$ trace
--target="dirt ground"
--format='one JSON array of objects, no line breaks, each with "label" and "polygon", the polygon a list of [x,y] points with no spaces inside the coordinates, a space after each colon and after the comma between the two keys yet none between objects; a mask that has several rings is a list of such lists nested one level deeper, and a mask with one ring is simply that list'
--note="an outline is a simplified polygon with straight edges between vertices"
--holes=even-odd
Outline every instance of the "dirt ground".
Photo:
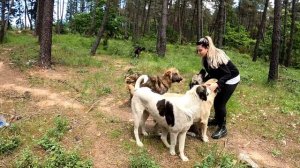
[{"label": "dirt ground", "polygon": [[[21,72],[11,67],[9,62],[3,59],[0,63],[0,91],[5,92],[16,92],[20,94],[29,93],[33,100],[28,106],[33,106],[40,109],[48,109],[54,106],[59,106],[62,113],[72,117],[73,130],[80,139],[89,143],[83,145],[90,148],[82,151],[87,158],[91,158],[95,167],[103,168],[106,167],[128,167],[130,151],[124,149],[124,143],[129,141],[134,144],[132,129],[131,109],[126,105],[127,97],[122,99],[113,94],[107,96],[103,96],[99,101],[92,105],[87,105],[76,100],[69,91],[63,92],[55,92],[55,89],[47,87],[32,87],[28,81],[28,76],[34,76],[56,80],[65,80],[74,76],[75,70],[62,67],[56,67],[52,70],[43,70],[36,68],[31,69],[26,72]],[[212,140],[211,138],[209,143],[214,143],[223,145],[225,150],[232,151],[237,155],[240,153],[245,153],[249,155],[253,161],[257,163],[260,167],[294,167],[293,158],[273,157],[269,149],[275,144],[258,135],[248,135],[234,129],[235,125],[229,125],[229,133],[227,137],[220,140]],[[144,146],[147,150],[159,163],[163,167],[192,167],[197,159],[197,155],[193,155],[192,149],[194,144],[203,143],[197,139],[188,136],[186,144],[186,152],[190,159],[188,163],[181,162],[178,156],[170,156],[167,149],[158,150],[148,145]],[[118,128],[122,135],[117,138],[111,138],[108,132],[110,128]],[[114,62],[115,68],[119,71],[124,71],[129,66],[122,62]],[[293,148],[294,143],[287,143],[285,148]],[[76,122],[85,123],[83,127],[82,125],[76,127]],[[0,104],[4,103],[5,99],[0,97]],[[159,138],[154,138],[155,141],[159,141]],[[151,120],[147,123],[151,126]],[[208,133],[212,134],[212,128]],[[0,110],[4,112],[10,113],[3,110]],[[106,61],[114,61],[109,59]],[[101,112],[101,115],[96,112]]]}]

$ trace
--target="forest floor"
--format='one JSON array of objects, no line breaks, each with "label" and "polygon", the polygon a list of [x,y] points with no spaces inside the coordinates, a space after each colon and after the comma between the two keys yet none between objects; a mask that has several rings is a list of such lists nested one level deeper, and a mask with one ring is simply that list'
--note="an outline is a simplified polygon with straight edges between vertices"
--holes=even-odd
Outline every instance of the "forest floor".
[{"label": "forest floor", "polygon": [[[67,149],[77,148],[84,157],[89,158],[93,161],[94,167],[104,168],[105,167],[129,167],[130,161],[130,156],[139,150],[135,143],[133,135],[133,125],[131,111],[127,101],[129,97],[125,86],[114,87],[115,80],[121,80],[130,66],[126,61],[108,56],[102,55],[97,58],[109,66],[107,71],[109,76],[112,90],[111,94],[103,95],[92,104],[87,104],[78,100],[78,94],[74,88],[73,81],[83,80],[78,69],[60,66],[56,66],[50,70],[42,70],[38,68],[32,68],[22,72],[12,66],[8,59],[2,56],[8,53],[2,52],[0,62],[0,105],[2,114],[16,114],[22,116],[22,120],[14,121],[26,124],[25,120],[33,123],[36,122],[40,125],[49,124],[49,119],[57,115],[61,115],[67,117],[72,128],[63,139],[62,142]],[[282,144],[266,139],[262,135],[248,134],[252,131],[243,132],[236,128],[238,123],[228,123],[229,131],[227,136],[219,140],[210,139],[207,145],[197,138],[188,136],[186,142],[186,153],[190,160],[189,162],[182,162],[178,156],[171,156],[168,151],[162,144],[158,136],[143,137],[142,139],[145,143],[144,147],[147,151],[156,161],[162,167],[193,167],[196,162],[201,162],[204,158],[200,158],[195,147],[201,145],[205,146],[206,150],[212,150],[209,148],[217,144],[220,150],[229,151],[238,156],[241,152],[246,154],[261,167],[293,167],[300,165],[299,158],[292,158],[287,155],[281,154],[278,158],[269,150],[275,146],[282,145],[284,149],[288,151],[295,148],[299,148],[299,144],[291,142],[282,142]],[[15,160],[16,155],[4,158],[0,162],[0,167],[10,167],[11,161]],[[106,69],[86,68],[85,73],[103,73]],[[152,122],[150,119],[147,123],[147,128],[151,131]],[[30,99],[19,98],[26,93],[30,95]],[[34,136],[40,135],[39,131],[32,131]],[[209,128],[208,132],[209,136],[214,130],[214,128]],[[30,130],[38,129],[39,125],[34,125]],[[44,81],[52,82],[57,84],[50,84]],[[6,52],[11,52],[8,48]]]}]

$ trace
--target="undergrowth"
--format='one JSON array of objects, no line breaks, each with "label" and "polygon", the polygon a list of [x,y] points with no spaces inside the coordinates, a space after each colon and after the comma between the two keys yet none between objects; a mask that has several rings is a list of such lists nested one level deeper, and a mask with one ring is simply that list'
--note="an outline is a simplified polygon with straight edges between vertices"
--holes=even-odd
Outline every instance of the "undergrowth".
[{"label": "undergrowth", "polygon": [[23,150],[18,158],[15,163],[16,168],[39,167],[46,167],[53,168],[51,167],[80,168],[87,168],[92,167],[93,163],[89,160],[85,160],[81,158],[79,154],[75,151],[68,151],[63,148],[59,141],[63,138],[63,136],[69,129],[68,125],[68,121],[64,118],[59,116],[54,119],[54,123],[55,127],[47,131],[43,137],[36,142],[38,146],[42,148],[45,152],[45,156],[42,158],[34,154],[31,150],[27,148]]}]

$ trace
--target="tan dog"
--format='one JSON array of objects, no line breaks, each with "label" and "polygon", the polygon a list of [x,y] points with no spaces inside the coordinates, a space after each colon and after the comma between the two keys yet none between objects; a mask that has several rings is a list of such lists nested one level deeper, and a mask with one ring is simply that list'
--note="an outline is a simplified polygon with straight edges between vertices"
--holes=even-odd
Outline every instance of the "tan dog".
[{"label": "tan dog", "polygon": [[[195,85],[192,89],[188,91],[183,95],[177,95],[173,96],[170,94],[167,96],[162,95],[152,92],[149,88],[145,87],[140,88],[138,83],[137,83],[134,88],[130,87],[133,95],[131,106],[134,119],[134,133],[137,145],[141,147],[144,145],[140,140],[139,135],[139,129],[140,127],[144,136],[148,135],[145,129],[145,122],[150,114],[163,129],[161,139],[165,145],[169,148],[171,155],[176,155],[175,148],[177,141],[177,137],[179,142],[179,146],[180,158],[184,161],[188,161],[188,159],[184,153],[184,148],[185,144],[186,134],[191,125],[195,122],[200,122],[202,127],[202,138],[204,142],[208,142],[208,138],[206,134],[207,126],[208,119],[213,102],[216,93],[210,90],[203,85]],[[137,81],[138,82],[144,79],[146,80],[148,78],[146,75],[142,75]],[[170,138],[171,144],[168,143],[167,138],[168,133],[170,133]]]},{"label": "tan dog", "polygon": [[[178,82],[178,83],[182,81],[183,79],[179,72],[176,68],[170,68],[166,70],[162,76],[148,76],[148,80],[145,83],[141,84],[141,87],[149,87],[151,90],[152,91],[159,94],[163,94],[167,92],[170,87],[171,87],[172,83]],[[126,76],[125,77],[125,81],[130,92],[130,88],[135,86],[137,80],[141,75],[138,73],[133,73]],[[132,93],[130,97],[132,98]]]}]

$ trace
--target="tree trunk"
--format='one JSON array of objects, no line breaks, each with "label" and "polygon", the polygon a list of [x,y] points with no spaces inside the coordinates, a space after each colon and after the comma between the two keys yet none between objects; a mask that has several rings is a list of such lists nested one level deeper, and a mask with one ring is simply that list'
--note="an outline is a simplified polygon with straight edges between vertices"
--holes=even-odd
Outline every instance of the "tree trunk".
[{"label": "tree trunk", "polygon": [[284,63],[284,64],[286,67],[290,66],[291,62],[291,56],[293,44],[294,38],[295,25],[296,15],[296,0],[292,0],[292,8],[291,23],[290,32],[290,36],[289,40],[288,45],[286,56]]},{"label": "tree trunk", "polygon": [[274,81],[276,81],[278,78],[278,64],[280,48],[281,29],[281,0],[275,0],[274,3],[274,21],[272,39],[272,50],[270,56],[270,65],[268,79],[269,82]]},{"label": "tree trunk", "polygon": [[284,0],[284,9],[285,7],[284,11],[285,9],[284,16],[283,30],[282,34],[283,32],[282,36],[281,51],[279,59],[279,63],[282,64],[283,64],[285,56],[286,50],[286,35],[287,19],[287,14],[288,0]]},{"label": "tree trunk", "polygon": [[85,10],[85,0],[80,0],[80,12],[84,12]]},{"label": "tree trunk", "polygon": [[134,15],[134,20],[133,25],[134,23],[133,32],[133,42],[137,42],[140,36],[140,7],[141,5],[140,0],[135,0],[134,7],[135,8],[134,11],[135,12]]},{"label": "tree trunk", "polygon": [[186,6],[186,2],[187,4],[186,0],[183,0],[183,2],[180,9],[181,9],[180,12],[181,10],[180,18],[181,16],[180,21],[180,26],[179,24],[180,32],[180,44],[184,44],[183,43],[185,40],[184,31],[185,15],[186,11],[185,13]]},{"label": "tree trunk", "polygon": [[91,24],[90,26],[88,35],[94,35],[95,33],[96,19],[96,11],[98,4],[98,0],[94,0],[93,3],[92,16],[91,20]]},{"label": "tree trunk", "polygon": [[199,40],[202,36],[203,38],[203,27],[202,23],[203,15],[202,10],[203,12],[202,4],[203,4],[202,0],[197,0],[197,40]]},{"label": "tree trunk", "polygon": [[58,2],[55,4],[57,4],[56,8],[57,6],[56,15],[57,13],[56,17],[57,15],[56,22],[56,33],[59,34],[60,34],[60,20],[59,22],[60,18],[60,0],[55,1]]},{"label": "tree trunk", "polygon": [[252,62],[253,61],[255,62],[257,60],[259,45],[261,40],[263,36],[263,33],[265,28],[266,18],[267,10],[269,2],[269,0],[266,0],[265,3],[263,14],[260,25],[258,31],[257,30],[256,42],[254,50]]},{"label": "tree trunk", "polygon": [[143,9],[141,17],[141,25],[140,30],[141,28],[141,33],[143,36],[144,32],[143,32],[146,20],[145,17],[146,19],[146,11],[147,1],[145,0],[143,5]]},{"label": "tree trunk", "polygon": [[7,31],[9,23],[9,18],[12,12],[12,8],[14,5],[14,0],[11,0],[9,7],[7,17],[8,15],[8,19],[6,20],[5,27],[5,33]]},{"label": "tree trunk", "polygon": [[43,26],[41,30],[40,52],[40,58],[39,62],[41,67],[46,69],[51,68],[51,55],[52,37],[52,30],[53,16],[54,0],[44,0],[44,4],[43,17],[42,21]]},{"label": "tree trunk", "polygon": [[60,33],[63,29],[63,23],[62,23],[64,12],[64,0],[62,0],[61,11],[61,16],[59,26]]},{"label": "tree trunk", "polygon": [[152,7],[151,3],[152,5],[152,0],[149,0],[148,10],[147,13],[145,21],[144,30],[143,34],[146,34],[148,32],[146,31],[150,29],[149,25],[149,21],[151,10],[151,5]]},{"label": "tree trunk", "polygon": [[44,6],[44,0],[38,0],[38,12],[37,16],[38,15],[36,23],[36,32],[35,30],[37,37],[38,35],[38,41],[40,44],[41,40],[41,34],[43,23],[44,8],[45,4]]},{"label": "tree trunk", "polygon": [[216,41],[215,39],[216,43],[216,46],[219,48],[221,48],[223,45],[224,27],[225,25],[224,21],[225,15],[225,0],[220,0],[218,15],[217,20],[217,29],[215,33]]},{"label": "tree trunk", "polygon": [[27,16],[29,22],[30,30],[33,30],[32,24],[32,20],[29,14],[28,9],[27,0],[25,0],[24,4],[25,2],[25,10],[26,12],[25,13]]},{"label": "tree trunk", "polygon": [[6,24],[5,17],[5,12],[6,0],[2,0],[1,3],[1,22],[0,37],[0,43],[2,44],[4,42],[5,30],[5,22]]},{"label": "tree trunk", "polygon": [[110,3],[108,0],[106,3],[105,13],[103,17],[103,20],[101,26],[98,31],[98,33],[96,39],[96,40],[93,45],[90,52],[91,56],[94,56],[96,53],[96,51],[100,43],[102,37],[105,30],[105,28],[108,18],[109,13]]},{"label": "tree trunk", "polygon": [[168,0],[163,0],[162,14],[161,18],[160,27],[158,31],[158,38],[156,47],[157,51],[157,54],[162,57],[166,56],[165,55],[166,47],[166,35],[167,21],[168,5]]}]

